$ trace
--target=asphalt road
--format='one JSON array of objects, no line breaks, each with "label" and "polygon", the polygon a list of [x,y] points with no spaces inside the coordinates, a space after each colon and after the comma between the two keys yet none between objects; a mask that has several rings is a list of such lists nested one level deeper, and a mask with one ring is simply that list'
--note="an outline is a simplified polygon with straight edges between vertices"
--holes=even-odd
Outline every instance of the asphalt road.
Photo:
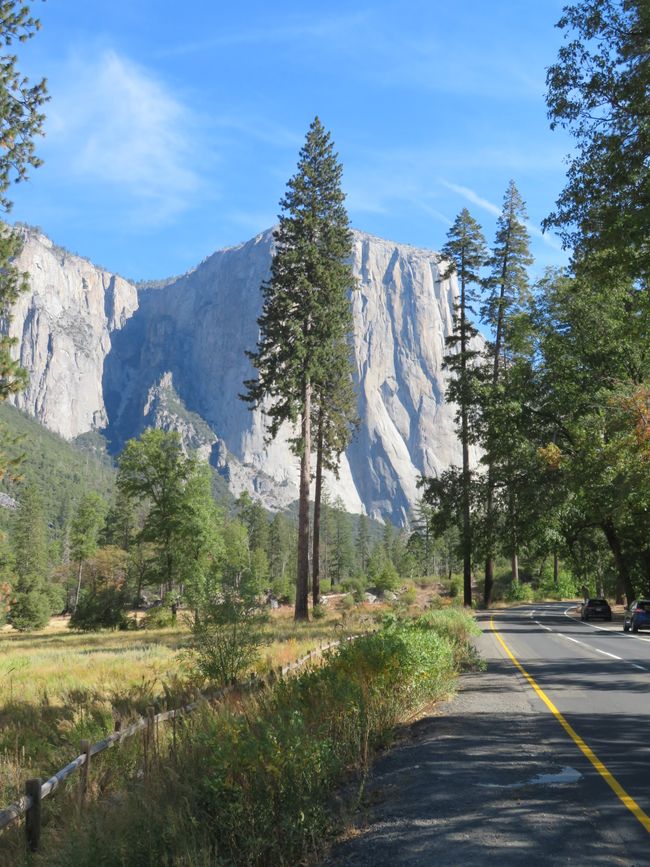
[{"label": "asphalt road", "polygon": [[650,633],[623,634],[621,624],[584,624],[569,616],[566,602],[523,606],[480,616],[483,633],[477,642],[488,671],[463,676],[458,696],[409,730],[406,741],[383,757],[372,771],[367,802],[352,833],[332,850],[328,865],[464,865],[503,864],[650,865]]}]

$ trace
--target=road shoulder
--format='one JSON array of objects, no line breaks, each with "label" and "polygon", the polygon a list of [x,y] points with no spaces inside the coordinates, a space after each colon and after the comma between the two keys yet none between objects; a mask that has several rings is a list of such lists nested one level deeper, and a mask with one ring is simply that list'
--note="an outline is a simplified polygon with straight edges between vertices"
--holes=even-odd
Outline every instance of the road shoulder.
[{"label": "road shoulder", "polygon": [[457,695],[411,727],[407,739],[377,762],[370,777],[365,804],[348,835],[333,847],[327,865],[407,865],[446,864],[480,865],[496,862],[509,865],[538,863],[573,864],[634,864],[623,857],[625,848],[613,825],[587,794],[585,783],[586,766],[557,724],[500,651],[489,631],[479,639],[479,648],[487,663],[487,671],[462,675]]}]

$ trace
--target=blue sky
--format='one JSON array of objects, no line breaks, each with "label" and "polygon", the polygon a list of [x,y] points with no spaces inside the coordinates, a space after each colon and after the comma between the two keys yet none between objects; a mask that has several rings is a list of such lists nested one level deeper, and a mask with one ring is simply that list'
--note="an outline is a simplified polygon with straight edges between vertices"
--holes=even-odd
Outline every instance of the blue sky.
[{"label": "blue sky", "polygon": [[30,42],[18,47],[20,67],[33,77],[47,76],[52,99],[47,107],[47,134],[38,149],[45,163],[26,184],[15,186],[12,218],[41,226],[55,241],[128,278],[156,278],[184,272],[218,248],[244,241],[273,224],[307,128],[316,113],[331,132],[343,164],[349,214],[354,227],[397,241],[439,250],[450,222],[464,206],[480,221],[490,242],[506,185],[512,176],[528,204],[537,268],[566,261],[556,237],[541,237],[539,227],[562,187],[570,141],[564,133],[549,130],[544,100],[546,67],[553,62],[562,37],[555,27],[563,0],[410,0],[351,3],[263,2],[229,3],[200,0],[116,0],[101,4],[84,0],[53,0],[33,4],[43,28]]}]

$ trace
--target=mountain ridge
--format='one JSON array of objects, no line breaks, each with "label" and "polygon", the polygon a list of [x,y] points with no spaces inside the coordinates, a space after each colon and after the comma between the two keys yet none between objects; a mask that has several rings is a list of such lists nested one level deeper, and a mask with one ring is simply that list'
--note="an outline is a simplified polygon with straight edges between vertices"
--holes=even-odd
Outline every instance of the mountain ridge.
[{"label": "mountain ridge", "polygon": [[[244,380],[255,374],[244,352],[255,347],[262,300],[260,286],[268,276],[273,248],[273,227],[242,243],[214,252],[184,274],[152,287],[134,284],[54,245],[46,236],[25,229],[25,246],[16,264],[29,273],[31,287],[14,308],[10,333],[18,339],[20,360],[30,373],[30,387],[12,402],[67,439],[90,430],[103,430],[115,451],[147,425],[152,389],[171,384],[185,411],[201,418],[213,433],[201,446],[208,460],[228,479],[235,495],[245,489],[273,508],[282,508],[297,497],[297,462],[289,449],[287,429],[271,445],[266,445],[263,412],[250,410],[238,398]],[[454,277],[443,275],[438,252],[396,243],[354,229],[352,263],[359,290],[352,293],[353,329],[352,350],[362,426],[341,462],[340,478],[328,477],[327,487],[350,510],[404,524],[417,500],[417,480],[420,474],[434,475],[461,460],[451,408],[444,399],[448,374],[443,369],[446,337],[451,329],[457,289]],[[163,414],[167,428],[188,426],[166,409]]]}]

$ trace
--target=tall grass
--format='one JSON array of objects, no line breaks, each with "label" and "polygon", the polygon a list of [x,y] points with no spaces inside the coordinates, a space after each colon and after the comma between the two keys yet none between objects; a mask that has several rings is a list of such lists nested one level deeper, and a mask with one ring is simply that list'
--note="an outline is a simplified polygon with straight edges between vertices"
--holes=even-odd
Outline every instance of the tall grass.
[{"label": "tall grass", "polygon": [[329,653],[323,665],[280,683],[257,697],[214,709],[207,704],[187,725],[158,743],[155,762],[147,762],[146,774],[130,753],[113,777],[118,786],[105,785],[102,798],[81,817],[65,806],[44,834],[43,851],[32,863],[102,867],[117,865],[290,865],[318,853],[320,841],[336,823],[334,793],[353,771],[362,777],[374,750],[388,741],[395,725],[419,707],[451,691],[472,626],[472,618],[460,611],[434,612],[415,621],[388,623],[380,632],[364,636]]},{"label": "tall grass", "polygon": [[[125,725],[136,717],[144,715],[148,706],[181,706],[201,684],[184,667],[184,652],[191,640],[189,628],[181,622],[175,627],[118,632],[78,633],[69,631],[66,619],[56,618],[46,630],[32,635],[0,630],[0,808],[23,794],[24,781],[30,777],[46,777],[66,764],[79,753],[81,739],[99,740],[112,730],[117,719]],[[294,624],[289,611],[275,612],[265,630],[264,642],[255,673],[262,674],[272,667],[289,663],[324,642],[351,632],[360,632],[374,625],[367,612],[360,610],[342,619],[341,612],[331,611],[326,618],[310,624]]]}]

